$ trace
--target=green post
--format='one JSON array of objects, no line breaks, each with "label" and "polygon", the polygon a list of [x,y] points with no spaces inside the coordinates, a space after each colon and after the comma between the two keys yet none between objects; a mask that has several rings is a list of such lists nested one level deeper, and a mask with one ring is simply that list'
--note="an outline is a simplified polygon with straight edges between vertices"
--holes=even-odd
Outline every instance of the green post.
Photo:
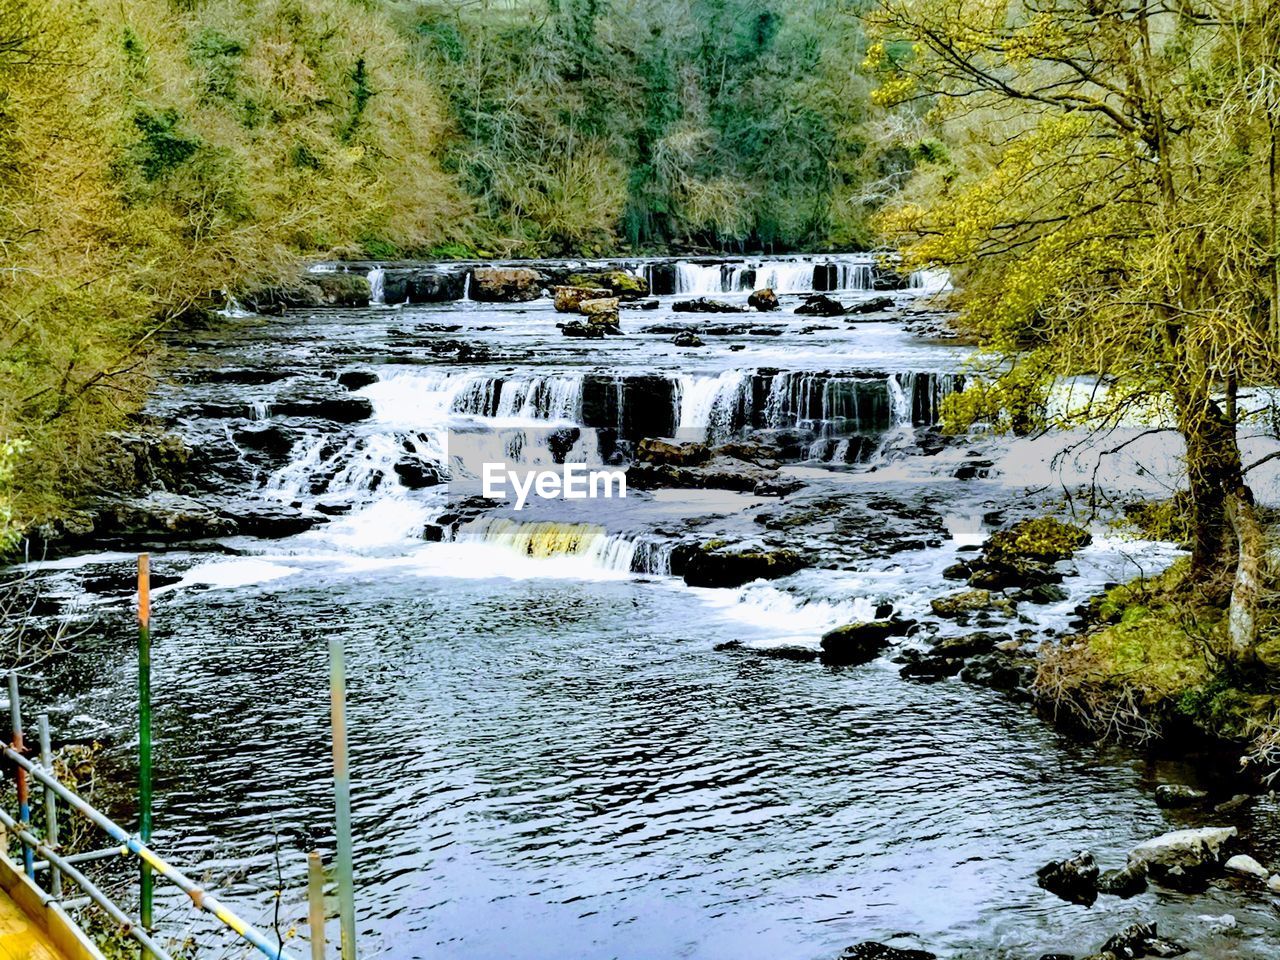
[{"label": "green post", "polygon": [[356,960],[356,935],[354,901],[353,850],[345,711],[346,691],[343,645],[341,638],[335,634],[330,639],[331,716],[334,764],[337,846],[337,873],[339,900],[340,950],[342,960]]},{"label": "green post", "polygon": [[[152,830],[152,754],[151,675],[150,598],[149,554],[140,554],[138,560],[138,605],[139,627],[138,681],[139,689],[139,835],[144,844],[150,842]],[[150,865],[142,861],[140,873],[140,918],[142,926],[149,931],[153,928],[154,880]]]}]

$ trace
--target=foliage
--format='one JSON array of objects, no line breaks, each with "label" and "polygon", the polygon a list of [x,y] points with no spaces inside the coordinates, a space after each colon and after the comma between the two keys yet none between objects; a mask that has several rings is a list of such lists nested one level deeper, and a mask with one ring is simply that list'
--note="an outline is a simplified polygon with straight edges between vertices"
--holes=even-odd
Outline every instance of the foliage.
[{"label": "foliage", "polygon": [[147,387],[150,357],[161,329],[220,291],[277,274],[301,256],[420,250],[470,235],[470,208],[439,160],[448,126],[436,88],[421,75],[405,41],[379,11],[338,0],[217,0],[190,6],[140,0],[0,0],[0,450],[0,535],[10,539],[13,525],[56,513],[67,494],[83,487],[101,435],[131,415]]},{"label": "foliage", "polygon": [[987,557],[995,562],[1031,559],[1050,563],[1071,558],[1077,550],[1091,541],[1090,533],[1082,528],[1045,516],[1024,520],[1007,529],[992,534],[983,549]]},{"label": "foliage", "polygon": [[948,406],[948,425],[954,430],[976,416],[1016,429],[1034,426],[999,410],[1059,378],[1087,376],[1099,386],[1086,405],[1054,412],[1059,420],[1105,430],[1153,409],[1167,410],[1186,443],[1195,577],[1227,583],[1236,561],[1227,508],[1246,480],[1235,435],[1240,416],[1234,397],[1242,384],[1272,380],[1280,368],[1280,70],[1280,7],[1257,0],[1206,0],[1195,17],[1154,0],[1108,0],[1082,7],[1073,0],[1055,0],[1035,6],[980,0],[883,0],[866,64],[881,80],[876,96],[883,105],[923,105],[950,149],[922,153],[917,174],[881,220],[903,248],[908,266],[948,265],[964,286],[963,324],[982,341],[997,382]]}]

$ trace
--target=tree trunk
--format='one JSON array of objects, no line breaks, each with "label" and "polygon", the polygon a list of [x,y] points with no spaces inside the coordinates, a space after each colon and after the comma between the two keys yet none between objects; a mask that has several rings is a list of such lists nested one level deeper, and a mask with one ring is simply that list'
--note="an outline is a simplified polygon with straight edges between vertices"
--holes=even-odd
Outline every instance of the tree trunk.
[{"label": "tree trunk", "polygon": [[1210,601],[1226,602],[1231,577],[1235,570],[1237,554],[1235,541],[1227,514],[1227,499],[1243,485],[1241,459],[1234,425],[1214,400],[1203,392],[1180,405],[1180,429],[1187,447],[1187,468],[1192,511],[1192,541],[1191,574],[1194,581],[1210,588]]},{"label": "tree trunk", "polygon": [[1232,660],[1245,663],[1253,658],[1257,640],[1257,617],[1262,596],[1265,558],[1265,543],[1262,528],[1257,518],[1251,491],[1246,487],[1241,487],[1228,499],[1227,512],[1238,543],[1238,558],[1228,613],[1228,637]]}]

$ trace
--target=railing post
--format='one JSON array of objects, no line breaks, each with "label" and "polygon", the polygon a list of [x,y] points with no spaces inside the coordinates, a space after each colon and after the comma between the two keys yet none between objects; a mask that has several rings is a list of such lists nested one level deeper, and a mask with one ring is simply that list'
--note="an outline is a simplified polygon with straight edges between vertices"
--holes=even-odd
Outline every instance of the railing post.
[{"label": "railing post", "polygon": [[312,960],[325,960],[325,926],[326,914],[324,902],[324,884],[323,865],[319,851],[311,851],[308,855],[308,921],[310,933],[310,948]]},{"label": "railing post", "polygon": [[[144,553],[138,556],[138,611],[139,633],[138,672],[139,707],[139,836],[143,843],[149,843],[152,831],[152,744],[151,715],[151,664],[149,555]],[[149,932],[153,925],[154,880],[150,866],[144,859],[141,864],[139,881],[140,907],[140,922]]]},{"label": "railing post", "polygon": [[337,873],[339,898],[340,946],[342,960],[356,960],[356,940],[354,896],[353,850],[345,711],[346,689],[343,641],[336,632],[330,636],[330,671],[332,742],[334,769],[337,845]]},{"label": "railing post", "polygon": [[[47,846],[56,851],[59,845],[59,833],[56,795],[46,784],[43,788],[43,796],[46,824],[45,834]],[[38,717],[38,731],[41,754],[41,763],[50,778],[54,775],[48,715],[42,712]],[[48,865],[50,872],[51,892],[55,898],[60,900],[62,896],[62,876],[60,871],[51,861]]]},{"label": "railing post", "polygon": [[[8,681],[12,723],[12,748],[20,754],[25,753],[17,671],[9,670]],[[30,828],[30,812],[29,789],[25,770],[20,765],[16,771],[16,790],[19,807],[19,820],[24,830]],[[29,845],[21,843],[25,871],[28,877],[34,878],[34,852]]]}]

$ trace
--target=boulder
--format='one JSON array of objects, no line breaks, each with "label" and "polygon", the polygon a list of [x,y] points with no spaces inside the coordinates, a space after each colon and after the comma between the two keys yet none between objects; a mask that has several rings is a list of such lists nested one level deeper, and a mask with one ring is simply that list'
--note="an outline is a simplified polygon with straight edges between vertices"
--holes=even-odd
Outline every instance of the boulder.
[{"label": "boulder", "polygon": [[931,607],[935,615],[950,619],[973,613],[993,609],[993,599],[990,591],[983,589],[972,589],[932,600]]},{"label": "boulder", "polygon": [[204,539],[235,534],[236,523],[196,498],[170,493],[156,492],[137,499],[119,499],[105,498],[96,504],[93,527],[97,537],[116,538],[131,542],[152,540],[173,541]]},{"label": "boulder", "polygon": [[306,515],[294,508],[272,503],[233,500],[222,505],[219,512],[234,523],[238,532],[242,535],[265,539],[277,539],[302,533],[314,527],[320,522],[317,518]]},{"label": "boulder", "polygon": [[1266,882],[1271,875],[1270,871],[1252,857],[1244,854],[1238,854],[1231,857],[1225,862],[1224,867],[1227,872],[1250,877]]},{"label": "boulder", "polygon": [[384,271],[382,286],[382,301],[389,304],[409,303],[413,304],[449,302],[463,299],[470,271],[465,268],[448,268],[433,266],[424,268],[388,269]]},{"label": "boulder", "polygon": [[838,960],[937,960],[936,955],[923,950],[895,947],[876,941],[866,941],[847,948],[840,954]]},{"label": "boulder", "polygon": [[796,308],[795,313],[799,315],[828,317],[841,316],[846,312],[843,305],[837,301],[822,294],[818,294],[807,298],[803,304]]},{"label": "boulder", "polygon": [[703,297],[691,300],[677,301],[671,306],[674,312],[708,313],[739,313],[746,312],[746,308],[741,306],[710,298]]},{"label": "boulder", "polygon": [[891,309],[895,303],[894,298],[881,296],[853,304],[844,310],[845,314],[863,314],[881,312]]},{"label": "boulder", "polygon": [[1099,877],[1099,869],[1092,854],[1086,850],[1062,861],[1050,862],[1037,870],[1037,882],[1039,886],[1067,901],[1088,906],[1095,902],[1098,894],[1097,885]]},{"label": "boulder", "polygon": [[643,438],[637,448],[637,460],[648,463],[661,464],[694,465],[706,462],[710,456],[710,452],[706,445],[695,441],[684,441],[668,438]]},{"label": "boulder", "polygon": [[713,649],[717,651],[737,651],[769,659],[775,659],[798,662],[811,662],[818,659],[819,653],[811,648],[788,645],[768,646],[747,646],[738,640],[717,644]]},{"label": "boulder", "polygon": [[400,481],[401,485],[409,489],[421,489],[437,485],[446,481],[437,466],[415,457],[405,457],[398,461],[392,468]]},{"label": "boulder", "polygon": [[1160,784],[1155,791],[1155,803],[1162,808],[1177,808],[1197,805],[1203,802],[1208,795],[1205,791],[1199,790],[1183,784]]},{"label": "boulder", "polygon": [[272,414],[284,417],[300,417],[320,419],[341,423],[353,423],[370,418],[373,414],[373,404],[368,398],[359,396],[339,396],[327,398],[288,400],[274,402],[271,406]]},{"label": "boulder", "polygon": [[1148,887],[1145,867],[1130,865],[1121,868],[1104,872],[1099,876],[1097,887],[1099,893],[1107,894],[1127,899],[1145,892]]},{"label": "boulder", "polygon": [[1220,868],[1224,849],[1239,832],[1236,827],[1205,827],[1172,831],[1148,840],[1131,850],[1128,856],[1129,865],[1143,865],[1155,879],[1165,882],[1198,879]]},{"label": "boulder", "polygon": [[370,371],[352,370],[341,373],[337,378],[340,385],[351,391],[356,391],[379,381],[379,375]]},{"label": "boulder", "polygon": [[541,274],[530,268],[485,267],[473,269],[470,290],[470,299],[481,302],[527,302],[538,298],[541,294]]},{"label": "boulder", "polygon": [[993,651],[997,644],[1011,639],[1008,634],[996,632],[982,631],[962,636],[944,638],[936,643],[930,651],[930,655],[965,658],[978,654],[985,654]]},{"label": "boulder", "polygon": [[237,430],[233,434],[233,439],[238,446],[261,451],[276,460],[284,459],[292,450],[296,439],[294,432],[277,424],[253,424]]},{"label": "boulder", "polygon": [[578,312],[583,302],[608,298],[611,292],[606,288],[592,287],[577,287],[560,285],[554,288],[554,307],[557,312],[563,312],[574,313]]},{"label": "boulder", "polygon": [[571,286],[606,289],[612,296],[627,300],[637,300],[649,296],[649,283],[643,278],[622,270],[606,271],[574,274],[566,278],[566,283]]},{"label": "boulder", "polygon": [[557,324],[563,335],[569,337],[595,339],[604,339],[607,332],[606,328],[603,324],[587,323],[575,320],[562,324]]},{"label": "boulder", "polygon": [[936,682],[959,673],[965,664],[964,658],[951,658],[936,656],[922,656],[912,650],[907,656],[908,661],[900,670],[900,675],[905,679],[911,679],[929,683]]},{"label": "boulder", "polygon": [[824,633],[820,643],[823,661],[830,664],[853,665],[869,662],[889,645],[889,638],[904,635],[915,625],[914,621],[884,619],[851,623]]},{"label": "boulder", "polygon": [[704,341],[696,334],[690,331],[682,331],[674,336],[671,342],[678,347],[689,348],[705,347]]},{"label": "boulder", "polygon": [[760,579],[776,579],[795,572],[805,566],[800,557],[792,551],[778,548],[743,546],[724,547],[713,543],[698,546],[685,560],[683,566],[683,578],[687,585],[703,587],[736,587]]},{"label": "boulder", "polygon": [[1031,688],[1036,672],[1035,662],[1030,658],[998,650],[990,653],[977,655],[965,661],[959,675],[965,682],[1007,693],[1027,693]]},{"label": "boulder", "polygon": [[281,315],[286,309],[297,308],[316,308],[324,305],[324,293],[320,286],[309,278],[285,284],[268,286],[249,291],[243,294],[240,299],[243,306],[254,312],[266,315]]},{"label": "boulder", "polygon": [[1120,960],[1133,960],[1146,957],[1170,958],[1179,956],[1187,952],[1187,948],[1157,936],[1155,923],[1134,923],[1125,928],[1105,942],[1101,949],[1101,956],[1109,955]]},{"label": "boulder", "polygon": [[326,306],[365,308],[370,305],[371,288],[368,280],[364,275],[340,272],[310,274],[310,280],[320,289],[322,304]]},{"label": "boulder", "polygon": [[579,302],[579,313],[587,317],[612,316],[616,323],[620,301],[615,297],[604,297],[602,298],[585,299]]},{"label": "boulder", "polygon": [[778,296],[771,288],[762,288],[754,291],[748,298],[748,305],[757,310],[765,312],[778,310],[780,306]]}]

